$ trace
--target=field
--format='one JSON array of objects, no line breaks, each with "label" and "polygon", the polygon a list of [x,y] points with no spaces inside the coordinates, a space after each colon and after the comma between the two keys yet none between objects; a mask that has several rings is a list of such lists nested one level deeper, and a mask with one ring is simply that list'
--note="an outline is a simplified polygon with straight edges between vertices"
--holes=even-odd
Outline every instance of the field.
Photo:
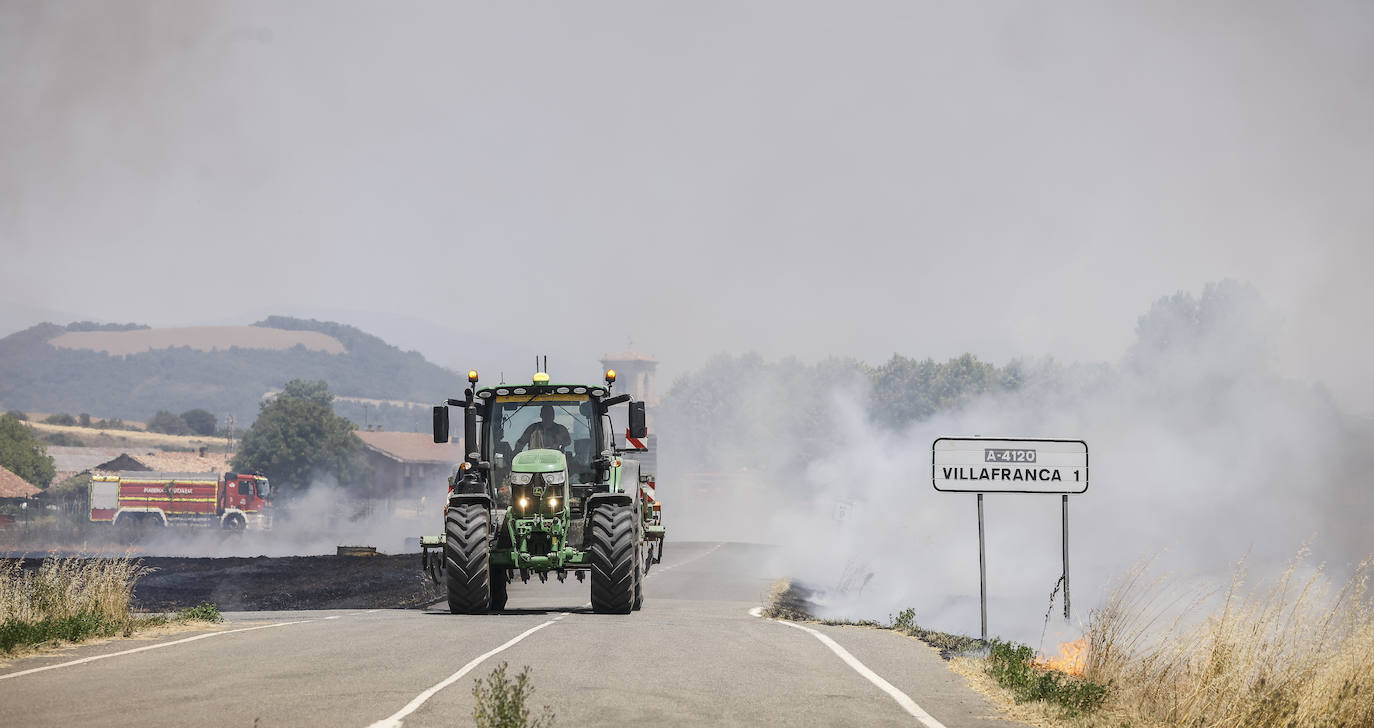
[{"label": "field", "polygon": [[141,353],[151,350],[185,347],[201,351],[221,351],[232,348],[284,350],[299,345],[309,350],[337,354],[344,354],[347,348],[336,338],[317,331],[291,330],[251,326],[202,326],[196,327],[145,329],[125,331],[81,331],[64,333],[49,340],[50,345],[61,348],[102,351],[117,356]]},{"label": "field", "polygon": [[[224,437],[184,436],[149,432],[142,430],[105,429],[47,424],[39,420],[46,415],[39,413],[30,413],[30,421],[25,424],[31,425],[40,436],[57,433],[90,447],[123,447],[156,449],[178,451],[190,451],[205,447],[212,451],[223,450],[227,444]],[[130,423],[141,428],[141,423]]]}]

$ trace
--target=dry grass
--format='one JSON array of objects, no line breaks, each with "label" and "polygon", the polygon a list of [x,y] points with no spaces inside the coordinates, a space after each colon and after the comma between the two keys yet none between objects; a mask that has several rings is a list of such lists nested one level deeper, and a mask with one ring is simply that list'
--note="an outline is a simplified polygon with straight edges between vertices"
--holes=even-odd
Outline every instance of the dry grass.
[{"label": "dry grass", "polygon": [[124,558],[102,558],[86,559],[46,559],[37,570],[24,570],[20,560],[8,559],[0,561],[0,651],[10,652],[18,648],[58,641],[78,641],[87,637],[128,633],[139,624],[131,617],[130,605],[134,583],[146,570],[139,562]]},{"label": "dry grass", "polygon": [[1089,620],[1086,678],[1114,686],[1107,710],[1118,725],[1149,726],[1245,727],[1374,726],[1374,614],[1367,589],[1370,564],[1362,564],[1342,588],[1336,590],[1320,568],[1307,569],[1302,553],[1278,579],[1247,590],[1245,565],[1239,565],[1228,588],[1220,593],[1186,593],[1160,579],[1146,580],[1147,563],[1132,569]]}]

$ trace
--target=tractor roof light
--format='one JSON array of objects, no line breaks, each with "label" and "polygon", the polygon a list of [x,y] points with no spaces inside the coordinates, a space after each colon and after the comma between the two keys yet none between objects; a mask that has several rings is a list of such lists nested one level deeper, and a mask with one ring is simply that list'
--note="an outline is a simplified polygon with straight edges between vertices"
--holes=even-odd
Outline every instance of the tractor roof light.
[{"label": "tractor roof light", "polygon": [[478,382],[479,375],[477,370],[473,369],[468,371],[468,381],[474,384]]},{"label": "tractor roof light", "polygon": [[533,375],[532,382],[536,385],[547,385],[549,382],[549,375],[544,372],[538,372]]},{"label": "tractor roof light", "polygon": [[605,381],[609,384],[614,383],[616,379],[616,373],[614,369],[608,369],[605,374]]}]

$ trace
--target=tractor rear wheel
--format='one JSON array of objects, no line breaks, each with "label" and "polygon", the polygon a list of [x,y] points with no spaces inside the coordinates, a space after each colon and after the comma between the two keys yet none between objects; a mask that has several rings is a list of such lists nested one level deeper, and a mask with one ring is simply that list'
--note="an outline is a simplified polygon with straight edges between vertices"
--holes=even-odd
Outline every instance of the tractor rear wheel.
[{"label": "tractor rear wheel", "polygon": [[632,610],[641,610],[644,601],[642,584],[647,574],[648,566],[646,562],[645,555],[648,549],[643,539],[643,530],[640,526],[636,531],[635,566],[635,586]]},{"label": "tractor rear wheel", "polygon": [[488,511],[481,504],[461,504],[448,509],[446,515],[446,536],[444,554],[448,605],[451,613],[485,613],[491,604],[491,588],[488,535],[490,524]]},{"label": "tractor rear wheel", "polygon": [[636,564],[635,569],[635,579],[634,596],[632,606],[632,610],[636,611],[641,609],[643,604],[643,592],[642,583],[645,576],[643,569],[641,560],[637,554],[635,560]]},{"label": "tractor rear wheel", "polygon": [[596,507],[591,514],[588,540],[590,547],[591,585],[591,602],[593,610],[598,613],[629,613],[633,608],[637,583],[637,531],[633,506],[605,504]]}]

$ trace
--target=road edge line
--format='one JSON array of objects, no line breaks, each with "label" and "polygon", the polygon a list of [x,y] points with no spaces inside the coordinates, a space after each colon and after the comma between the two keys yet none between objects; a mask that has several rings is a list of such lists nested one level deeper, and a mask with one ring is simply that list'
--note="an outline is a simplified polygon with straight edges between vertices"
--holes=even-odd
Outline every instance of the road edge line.
[{"label": "road edge line", "polygon": [[[830,649],[836,655],[857,673],[882,690],[906,711],[928,728],[947,728],[943,724],[922,708],[907,694],[894,686],[868,667],[830,637],[814,629],[785,620],[769,619],[771,621],[809,633]],[[751,616],[763,618],[761,607],[754,607],[748,611]]]},{"label": "road edge line", "polygon": [[315,619],[283,622],[229,630],[212,632],[172,641],[159,643],[113,653],[92,656],[67,662],[8,673],[0,674],[0,680],[71,666],[75,666],[109,658],[142,652],[218,636],[316,621]]},{"label": "road edge line", "polygon": [[497,647],[473,659],[452,675],[422,692],[405,705],[401,710],[385,718],[370,724],[367,728],[400,728],[404,718],[415,711],[437,693],[460,679],[487,659],[513,646],[535,632],[556,622],[563,617],[558,617],[535,626],[529,629]]}]

